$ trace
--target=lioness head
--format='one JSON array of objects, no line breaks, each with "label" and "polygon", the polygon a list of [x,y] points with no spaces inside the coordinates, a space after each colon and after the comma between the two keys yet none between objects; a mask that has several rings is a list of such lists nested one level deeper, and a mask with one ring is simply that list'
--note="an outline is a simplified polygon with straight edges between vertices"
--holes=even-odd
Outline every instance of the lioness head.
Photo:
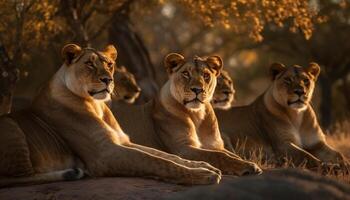
[{"label": "lioness head", "polygon": [[116,86],[115,93],[115,99],[117,100],[121,100],[131,104],[135,102],[135,101],[138,97],[140,95],[141,89],[137,83],[135,78],[133,74],[128,71],[124,66],[120,66],[122,67],[116,67],[116,72],[114,75],[115,82]]},{"label": "lioness head", "polygon": [[223,69],[221,73],[217,78],[217,86],[216,86],[212,101],[211,102],[214,108],[216,108],[225,110],[230,109],[234,100],[235,88],[234,90],[233,82],[231,78],[228,73],[224,70]]},{"label": "lioness head", "polygon": [[67,44],[62,50],[62,55],[65,61],[66,69],[64,77],[64,81],[68,89],[72,91],[75,94],[83,98],[88,99],[105,100],[109,100],[114,87],[113,77],[115,61],[117,56],[117,51],[113,45],[109,45],[102,51],[97,51],[91,48],[85,48],[83,49],[79,46],[75,44]]},{"label": "lioness head", "polygon": [[275,100],[281,105],[285,107],[293,109],[299,111],[306,110],[307,106],[311,100],[315,86],[315,83],[320,72],[320,68],[318,64],[312,63],[305,67],[297,66],[297,65],[286,67],[282,64],[278,63],[273,63],[270,68],[270,73],[273,81],[272,88],[272,94]]},{"label": "lioness head", "polygon": [[202,58],[197,56],[190,60],[186,60],[182,55],[175,53],[171,53],[166,56],[165,61],[165,66],[170,77],[169,79],[170,83],[170,92],[174,99],[185,106],[189,109],[193,110],[197,110],[201,108],[205,103],[209,103],[211,101],[217,82],[216,78],[220,75],[223,63],[219,56],[211,56],[206,58]]}]

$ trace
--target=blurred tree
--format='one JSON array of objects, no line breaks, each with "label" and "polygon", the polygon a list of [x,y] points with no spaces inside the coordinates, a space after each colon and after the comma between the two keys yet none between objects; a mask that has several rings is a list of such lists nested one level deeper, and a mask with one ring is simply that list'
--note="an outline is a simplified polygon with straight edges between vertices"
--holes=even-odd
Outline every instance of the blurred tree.
[{"label": "blurred tree", "polygon": [[[112,18],[112,22],[109,28],[109,41],[117,45],[118,49],[118,64],[126,66],[135,76],[142,90],[141,96],[136,100],[139,102],[145,102],[155,96],[158,90],[158,86],[156,82],[156,76],[155,69],[151,60],[148,49],[146,47],[141,37],[135,30],[131,21],[130,17],[131,13],[143,8],[144,9],[150,9],[157,4],[157,1],[148,1],[147,3],[133,0],[128,0],[118,11],[113,14]],[[142,15],[142,13],[138,13],[138,15]]]},{"label": "blurred tree", "polygon": [[15,90],[15,85],[18,78],[18,71],[11,61],[3,44],[0,41],[0,77],[1,75],[0,84],[0,115],[3,114],[8,113],[10,112],[13,94],[14,88]]},{"label": "blurred tree", "polygon": [[51,37],[60,31],[59,25],[52,19],[56,11],[56,2],[51,0],[13,0],[15,1],[0,0],[0,63],[0,70],[1,74],[0,79],[0,115],[6,113],[10,112],[11,105],[11,101],[15,87],[16,82],[18,79],[18,71],[29,58],[30,49],[37,47],[43,48],[49,41]]},{"label": "blurred tree", "polygon": [[248,34],[249,37],[253,38],[257,41],[261,41],[263,38],[261,34],[265,26],[272,23],[280,27],[282,27],[286,20],[290,20],[293,22],[289,25],[293,29],[300,29],[306,38],[310,38],[313,30],[313,22],[316,12],[310,5],[309,0],[263,0],[259,1],[253,0],[178,0],[178,2],[184,6],[194,17],[198,18],[207,25],[210,26],[220,25],[226,28],[231,29],[235,32]]},{"label": "blurred tree", "polygon": [[66,40],[79,44],[83,46],[91,46],[91,44],[99,35],[105,31],[107,27],[111,24],[114,14],[122,11],[129,1],[127,0],[106,0],[102,1],[98,0],[60,0],[58,15],[64,19],[66,27],[65,34],[61,36]]}]

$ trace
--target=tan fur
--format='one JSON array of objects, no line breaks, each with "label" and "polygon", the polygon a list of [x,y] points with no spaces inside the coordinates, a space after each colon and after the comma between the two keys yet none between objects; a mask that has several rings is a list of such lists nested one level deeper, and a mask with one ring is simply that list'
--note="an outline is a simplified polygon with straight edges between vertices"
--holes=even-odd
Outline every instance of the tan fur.
[{"label": "tan fur", "polygon": [[153,149],[131,143],[128,137],[121,128],[104,101],[108,100],[113,89],[113,81],[114,65],[117,54],[116,49],[112,46],[108,46],[102,53],[90,48],[82,49],[77,45],[71,44],[65,46],[62,52],[65,62],[49,83],[41,92],[34,101],[31,110],[22,115],[6,116],[0,118],[0,182],[1,186],[24,183],[36,183],[72,179],[65,169],[76,168],[84,168],[87,174],[94,176],[142,176],[153,177],[171,182],[185,184],[204,184],[217,183],[220,179],[220,172],[209,164],[190,161]]},{"label": "tan fur", "polygon": [[255,100],[252,104],[241,107],[234,107],[227,111],[218,111],[217,114],[221,129],[230,139],[233,145],[239,142],[245,142],[245,154],[249,155],[251,151],[255,151],[261,147],[268,156],[276,155],[283,158],[287,155],[292,158],[295,164],[299,164],[306,160],[309,167],[314,167],[319,166],[321,162],[344,163],[343,156],[327,145],[324,134],[318,123],[317,118],[310,103],[320,68],[315,62],[306,67],[295,66],[287,67],[281,64],[276,63],[271,66],[270,70],[273,82],[266,92]]},{"label": "tan fur", "polygon": [[169,152],[191,160],[205,161],[218,168],[225,174],[244,175],[261,173],[260,169],[256,164],[243,160],[236,155],[224,149],[224,144],[219,131],[215,114],[210,103],[216,84],[216,78],[220,73],[222,66],[222,62],[220,58],[216,56],[205,58],[195,57],[194,59],[186,61],[183,56],[174,53],[168,55],[165,59],[165,65],[169,74],[169,79],[162,88],[156,99],[142,106],[125,106],[113,108],[113,112],[117,117],[123,128],[129,132],[130,140],[137,143]]},{"label": "tan fur", "polygon": [[217,85],[214,92],[213,98],[211,102],[212,105],[214,109],[221,109],[226,110],[232,107],[234,100],[235,91],[232,79],[226,70],[222,70],[221,74],[217,77]]}]

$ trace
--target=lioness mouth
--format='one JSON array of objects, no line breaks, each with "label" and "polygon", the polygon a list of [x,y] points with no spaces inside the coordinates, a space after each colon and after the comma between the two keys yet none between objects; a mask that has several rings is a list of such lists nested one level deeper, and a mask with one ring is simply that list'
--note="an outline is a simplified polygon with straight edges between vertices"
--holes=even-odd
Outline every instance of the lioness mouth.
[{"label": "lioness mouth", "polygon": [[213,102],[216,103],[221,103],[226,102],[230,99],[226,98],[221,100],[215,100],[214,98]]},{"label": "lioness mouth", "polygon": [[297,104],[295,103],[300,103],[305,104],[305,102],[299,99],[295,101],[288,101],[288,105]]},{"label": "lioness mouth", "polygon": [[132,96],[127,96],[129,95],[123,97],[125,98],[123,99],[127,100],[132,99]]},{"label": "lioness mouth", "polygon": [[109,93],[111,92],[107,89],[104,89],[100,91],[89,91],[88,93],[92,96],[93,96],[100,93],[104,93],[105,92]]},{"label": "lioness mouth", "polygon": [[193,99],[188,101],[184,100],[183,103],[184,101],[184,105],[185,105],[192,102],[199,102],[203,104],[205,102],[203,102],[196,97],[196,98]]}]

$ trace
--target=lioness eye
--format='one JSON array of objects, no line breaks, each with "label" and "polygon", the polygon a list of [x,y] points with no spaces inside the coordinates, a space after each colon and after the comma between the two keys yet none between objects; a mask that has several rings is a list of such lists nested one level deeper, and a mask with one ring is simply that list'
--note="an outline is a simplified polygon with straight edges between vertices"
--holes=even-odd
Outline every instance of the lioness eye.
[{"label": "lioness eye", "polygon": [[203,76],[205,80],[209,80],[210,78],[210,74],[208,73],[204,73]]},{"label": "lioness eye", "polygon": [[112,69],[111,68],[113,67],[113,63],[109,63],[107,64],[108,68]]},{"label": "lioness eye", "polygon": [[190,76],[189,72],[187,71],[183,71],[182,74],[185,78],[189,78]]},{"label": "lioness eye", "polygon": [[89,68],[93,69],[94,68],[94,64],[90,61],[86,61],[85,63]]},{"label": "lioness eye", "polygon": [[292,82],[293,81],[289,78],[285,78],[284,81],[286,84],[291,84]]}]

